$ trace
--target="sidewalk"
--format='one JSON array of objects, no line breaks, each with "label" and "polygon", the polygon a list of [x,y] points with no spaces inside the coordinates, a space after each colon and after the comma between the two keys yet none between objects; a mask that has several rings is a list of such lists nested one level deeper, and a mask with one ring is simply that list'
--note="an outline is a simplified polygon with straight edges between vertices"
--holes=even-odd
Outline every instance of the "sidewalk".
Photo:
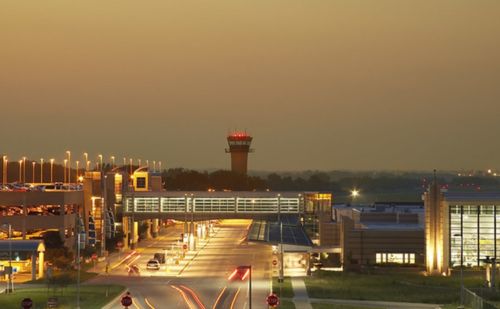
[{"label": "sidewalk", "polygon": [[291,282],[294,294],[293,301],[295,305],[296,309],[312,309],[305,284],[303,278],[297,277],[291,277]]}]

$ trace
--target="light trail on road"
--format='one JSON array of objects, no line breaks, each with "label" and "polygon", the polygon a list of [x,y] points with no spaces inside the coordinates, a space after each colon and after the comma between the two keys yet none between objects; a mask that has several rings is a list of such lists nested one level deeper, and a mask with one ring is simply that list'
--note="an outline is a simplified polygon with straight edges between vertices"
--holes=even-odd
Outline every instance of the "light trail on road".
[{"label": "light trail on road", "polygon": [[206,308],[201,301],[196,293],[191,289],[183,285],[179,286],[183,289],[188,291],[191,295],[195,301],[201,309],[206,309]]},{"label": "light trail on road", "polygon": [[145,300],[145,303],[150,307],[148,308],[155,309],[156,309],[148,300],[147,298],[143,299]]},{"label": "light trail on road", "polygon": [[227,286],[225,286],[221,291],[218,296],[212,308],[212,309],[216,309],[217,306],[222,296],[226,290]]},{"label": "light trail on road", "polygon": [[195,309],[192,305],[184,291],[177,287],[173,285],[171,285],[171,287],[178,291],[181,294],[182,298],[183,298],[190,309]]},{"label": "light trail on road", "polygon": [[230,309],[233,309],[237,299],[238,295],[240,291],[240,288],[237,289],[239,290],[237,290],[233,299],[231,303],[231,305]]}]

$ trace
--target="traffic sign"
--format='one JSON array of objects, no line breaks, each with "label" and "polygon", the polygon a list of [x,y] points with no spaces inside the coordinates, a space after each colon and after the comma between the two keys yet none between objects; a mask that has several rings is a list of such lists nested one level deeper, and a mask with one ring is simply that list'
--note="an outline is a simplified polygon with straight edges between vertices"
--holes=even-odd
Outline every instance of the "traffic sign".
[{"label": "traffic sign", "polygon": [[123,242],[119,241],[116,243],[116,247],[121,248],[123,247]]},{"label": "traffic sign", "polygon": [[93,253],[91,257],[93,260],[96,260],[98,257],[96,253]]},{"label": "traffic sign", "polygon": [[129,296],[130,294],[128,291],[126,295],[122,297],[121,302],[122,305],[127,308],[132,305],[132,298]]},{"label": "traffic sign", "polygon": [[269,306],[273,307],[273,308],[278,306],[279,304],[279,299],[277,295],[273,293],[269,295],[266,300]]},{"label": "traffic sign", "polygon": [[277,260],[273,260],[272,263],[273,266],[275,266],[279,263],[278,262]]},{"label": "traffic sign", "polygon": [[32,308],[33,302],[30,298],[24,298],[21,303],[21,307],[25,309],[29,309]]},{"label": "traffic sign", "polygon": [[183,250],[187,250],[188,246],[187,248],[187,244],[183,244]]}]

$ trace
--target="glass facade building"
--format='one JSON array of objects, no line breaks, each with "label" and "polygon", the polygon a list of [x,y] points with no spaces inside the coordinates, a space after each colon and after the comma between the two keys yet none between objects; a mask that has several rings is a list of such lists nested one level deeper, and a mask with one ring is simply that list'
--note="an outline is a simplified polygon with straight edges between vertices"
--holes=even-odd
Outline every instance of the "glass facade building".
[{"label": "glass facade building", "polygon": [[500,202],[499,205],[475,205],[453,204],[449,205],[449,234],[450,244],[449,248],[450,266],[452,267],[460,265],[461,255],[461,235],[463,235],[463,262],[465,266],[479,266],[484,265],[482,261],[488,257],[493,257],[500,258],[499,246],[500,244],[500,226],[498,223],[500,216]]}]

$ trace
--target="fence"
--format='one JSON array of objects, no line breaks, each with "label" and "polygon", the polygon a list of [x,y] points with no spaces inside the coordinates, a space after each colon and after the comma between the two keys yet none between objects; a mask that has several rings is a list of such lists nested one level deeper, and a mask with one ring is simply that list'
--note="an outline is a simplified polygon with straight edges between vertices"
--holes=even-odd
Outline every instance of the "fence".
[{"label": "fence", "polygon": [[466,308],[479,309],[498,309],[498,307],[490,303],[489,303],[475,293],[471,291],[468,289],[464,288],[464,303]]}]

